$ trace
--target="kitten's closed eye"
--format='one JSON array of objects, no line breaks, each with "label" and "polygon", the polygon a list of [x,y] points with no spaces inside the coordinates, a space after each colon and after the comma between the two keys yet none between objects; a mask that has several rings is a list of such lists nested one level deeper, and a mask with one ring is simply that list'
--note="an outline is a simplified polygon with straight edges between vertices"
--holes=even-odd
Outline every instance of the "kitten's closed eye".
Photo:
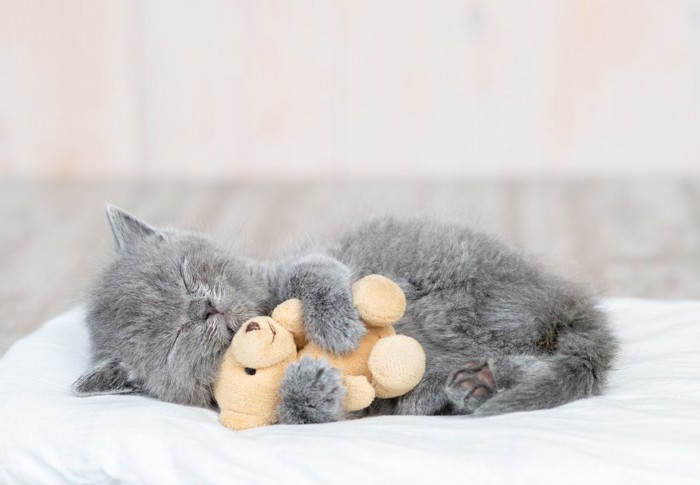
[{"label": "kitten's closed eye", "polygon": [[180,275],[186,292],[191,295],[207,296],[208,292],[219,283],[223,275],[217,273],[209,262],[198,260],[192,261],[189,257],[185,257],[180,265]]},{"label": "kitten's closed eye", "polygon": [[189,261],[186,257],[181,264],[179,270],[180,268],[180,275],[185,289],[189,294],[193,294],[195,287],[195,283],[189,271]]}]

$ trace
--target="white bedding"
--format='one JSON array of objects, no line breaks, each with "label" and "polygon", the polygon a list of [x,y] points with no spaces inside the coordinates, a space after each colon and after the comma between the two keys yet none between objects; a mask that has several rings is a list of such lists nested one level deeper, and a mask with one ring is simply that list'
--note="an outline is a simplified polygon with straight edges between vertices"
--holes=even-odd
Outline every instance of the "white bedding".
[{"label": "white bedding", "polygon": [[623,347],[606,395],[548,410],[477,419],[466,417],[383,417],[321,425],[266,427],[238,433],[219,426],[215,412],[170,404],[138,396],[106,396],[78,399],[70,394],[70,385],[88,366],[88,345],[80,309],[61,315],[14,345],[0,361],[0,483],[279,483],[317,482],[322,483],[557,483],[700,483],[700,302],[666,302],[613,299],[605,303]]}]

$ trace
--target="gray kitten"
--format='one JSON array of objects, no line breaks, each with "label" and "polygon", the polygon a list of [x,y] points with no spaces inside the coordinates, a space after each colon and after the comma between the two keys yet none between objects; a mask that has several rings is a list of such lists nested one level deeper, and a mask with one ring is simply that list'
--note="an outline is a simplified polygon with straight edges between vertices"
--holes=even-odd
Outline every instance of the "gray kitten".
[{"label": "gray kitten", "polygon": [[[365,331],[351,302],[350,284],[370,272],[382,274],[397,282],[407,295],[407,313],[396,326],[398,332],[412,336],[422,344],[427,354],[426,375],[415,389],[400,398],[375,401],[367,414],[460,414],[483,415],[548,408],[600,393],[618,345],[594,301],[579,287],[552,275],[487,236],[457,225],[428,220],[375,219],[352,230],[333,245],[275,262],[258,262],[225,253],[204,236],[170,229],[159,230],[112,206],[107,209],[116,249],[114,260],[95,281],[88,296],[87,323],[91,338],[93,367],[73,385],[77,395],[141,393],[167,401],[213,408],[212,384],[220,360],[236,329],[249,317],[268,313],[280,302],[292,297],[301,298],[309,339],[338,354],[353,349]],[[283,381],[278,419],[283,423],[325,422],[341,419],[343,393],[339,373],[324,361],[303,359],[287,368]]]}]

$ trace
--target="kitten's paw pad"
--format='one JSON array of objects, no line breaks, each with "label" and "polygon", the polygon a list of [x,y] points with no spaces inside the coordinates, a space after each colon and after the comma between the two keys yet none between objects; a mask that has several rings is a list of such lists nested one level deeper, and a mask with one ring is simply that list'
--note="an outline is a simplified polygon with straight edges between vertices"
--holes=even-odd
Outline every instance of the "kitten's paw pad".
[{"label": "kitten's paw pad", "polygon": [[485,388],[491,390],[495,389],[493,374],[488,366],[485,362],[471,361],[466,363],[464,367],[453,374],[453,378],[456,386],[463,390],[470,388],[475,388],[474,393],[480,388]]},{"label": "kitten's paw pad", "polygon": [[454,405],[458,407],[461,411],[471,412],[488,399],[495,393],[495,386],[493,374],[488,365],[485,361],[471,361],[466,363],[463,367],[453,372],[448,379],[446,388],[447,394]]},{"label": "kitten's paw pad", "polygon": [[324,360],[316,360],[309,357],[304,357],[299,361],[289,366],[286,371],[281,384],[280,403],[278,410],[278,419],[281,424],[298,424],[332,422],[342,418],[342,406],[345,395],[345,391],[339,371],[331,366]]}]

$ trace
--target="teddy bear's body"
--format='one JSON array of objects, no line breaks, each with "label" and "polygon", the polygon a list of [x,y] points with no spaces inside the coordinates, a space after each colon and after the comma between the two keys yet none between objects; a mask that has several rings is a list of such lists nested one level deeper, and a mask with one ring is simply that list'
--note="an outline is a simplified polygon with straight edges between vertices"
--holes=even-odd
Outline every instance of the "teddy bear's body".
[{"label": "teddy bear's body", "polygon": [[[234,340],[224,356],[214,388],[214,396],[220,408],[220,422],[229,428],[240,430],[266,425],[275,421],[279,398],[280,384],[287,365],[297,360],[297,353],[292,336],[282,327],[278,327],[270,317],[257,317],[246,322],[236,334]],[[264,360],[261,356],[272,356],[272,360]]]},{"label": "teddy bear's body", "polygon": [[360,341],[356,350],[347,354],[333,354],[320,348],[318,345],[311,343],[306,345],[299,353],[299,357],[308,356],[318,359],[323,358],[327,359],[332,366],[338,368],[344,375],[365,376],[368,380],[373,377],[368,365],[370,355],[375,345],[382,338],[396,335],[394,328],[390,326],[388,327],[368,327],[365,335]]},{"label": "teddy bear's body", "polygon": [[257,317],[245,322],[235,335],[224,357],[214,388],[214,394],[221,411],[220,420],[222,424],[237,430],[270,424],[276,419],[280,385],[287,365],[302,356],[326,360],[341,372],[346,393],[344,407],[346,411],[356,411],[368,407],[375,397],[390,398],[405,394],[418,384],[425,371],[425,355],[419,343],[410,337],[396,334],[392,326],[403,315],[406,305],[404,294],[397,285],[383,276],[368,275],[353,285],[353,301],[360,317],[368,329],[355,351],[341,355],[333,354],[306,340],[303,328],[303,317],[301,303],[294,299],[285,301],[276,308],[271,317]]},{"label": "teddy bear's body", "polygon": [[220,420],[222,424],[234,429],[246,429],[266,425],[275,421],[277,408],[279,404],[279,388],[287,364],[292,362],[296,359],[290,358],[278,365],[262,369],[258,369],[255,375],[248,374],[243,366],[237,363],[227,351],[222,364],[221,372],[227,375],[227,386],[215,386],[215,397],[218,403],[227,403],[221,409]]}]

